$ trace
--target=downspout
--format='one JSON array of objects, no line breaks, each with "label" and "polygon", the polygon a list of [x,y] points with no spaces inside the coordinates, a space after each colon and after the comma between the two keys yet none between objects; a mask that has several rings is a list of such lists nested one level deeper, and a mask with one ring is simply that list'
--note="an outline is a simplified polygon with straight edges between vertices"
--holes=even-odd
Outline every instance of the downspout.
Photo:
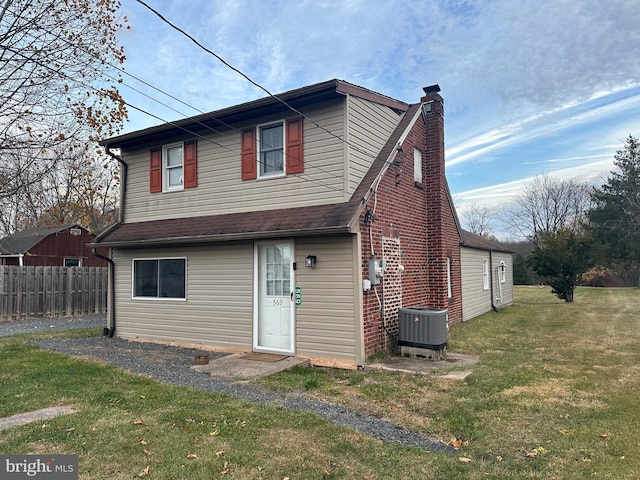
[{"label": "downspout", "polygon": [[[116,316],[115,287],[115,265],[112,258],[107,257],[100,254],[93,247],[93,254],[97,257],[107,261],[109,264],[109,282],[108,291],[110,306],[108,323],[112,326],[104,328],[103,335],[111,338],[114,336],[116,328]],[[112,152],[107,143],[104,147],[107,154],[112,158],[119,162],[122,167],[120,189],[120,202],[117,222],[108,229],[109,230],[123,223],[128,165],[123,161],[121,157]]]}]

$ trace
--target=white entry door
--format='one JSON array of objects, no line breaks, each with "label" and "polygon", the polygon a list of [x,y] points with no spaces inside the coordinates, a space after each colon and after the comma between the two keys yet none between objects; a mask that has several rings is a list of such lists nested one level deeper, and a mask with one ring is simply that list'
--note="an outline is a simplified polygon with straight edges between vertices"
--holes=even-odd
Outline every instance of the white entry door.
[{"label": "white entry door", "polygon": [[294,316],[293,285],[294,281],[293,260],[293,242],[287,241],[275,241],[271,242],[257,242],[255,251],[256,275],[254,327],[254,350],[259,351],[294,354]]}]

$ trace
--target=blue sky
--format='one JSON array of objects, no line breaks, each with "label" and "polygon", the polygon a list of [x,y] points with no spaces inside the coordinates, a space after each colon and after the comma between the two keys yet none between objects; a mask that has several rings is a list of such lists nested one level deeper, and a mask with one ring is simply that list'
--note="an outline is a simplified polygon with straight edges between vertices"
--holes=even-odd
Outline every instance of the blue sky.
[{"label": "blue sky", "polygon": [[[613,156],[629,134],[640,135],[640,0],[467,0],[281,0],[145,0],[157,11],[274,94],[336,77],[410,103],[418,102],[424,86],[439,83],[445,102],[445,136],[448,180],[460,214],[472,203],[489,208],[505,208],[514,194],[536,175],[543,174],[589,182],[600,183],[613,167]],[[126,76],[120,90],[125,100],[168,121],[261,98],[266,94],[187,39],[135,0],[122,0],[122,12],[131,28],[119,34],[127,56],[125,70],[198,109],[194,110]],[[159,120],[132,110],[125,132],[160,124]],[[167,104],[168,108],[129,87]]]}]

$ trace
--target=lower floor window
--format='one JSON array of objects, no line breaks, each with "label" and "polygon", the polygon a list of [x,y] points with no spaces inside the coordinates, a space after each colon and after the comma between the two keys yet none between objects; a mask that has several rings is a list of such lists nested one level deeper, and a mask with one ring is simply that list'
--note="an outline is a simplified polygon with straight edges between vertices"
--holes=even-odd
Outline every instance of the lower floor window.
[{"label": "lower floor window", "polygon": [[182,258],[174,258],[170,259],[146,259],[134,260],[133,268],[134,272],[133,279],[133,297],[139,297],[166,298],[177,298],[184,299],[186,290],[185,279],[186,281],[186,259]]}]

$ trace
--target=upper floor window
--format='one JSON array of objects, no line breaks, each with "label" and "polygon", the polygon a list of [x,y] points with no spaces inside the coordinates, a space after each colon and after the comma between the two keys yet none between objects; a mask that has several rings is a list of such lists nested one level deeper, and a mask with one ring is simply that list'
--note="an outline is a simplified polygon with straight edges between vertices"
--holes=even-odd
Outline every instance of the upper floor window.
[{"label": "upper floor window", "polygon": [[174,190],[183,189],[183,144],[179,143],[163,147],[163,168],[165,175],[162,176],[165,178],[164,190]]},{"label": "upper floor window", "polygon": [[296,118],[262,125],[241,130],[241,180],[250,180],[258,178],[266,178],[279,177],[287,175],[304,173],[303,146],[303,118]]},{"label": "upper floor window", "polygon": [[414,147],[414,182],[422,183],[423,178],[422,175],[422,152],[418,149]]},{"label": "upper floor window", "polygon": [[259,177],[278,175],[284,174],[284,126],[282,122],[258,127],[258,141]]},{"label": "upper floor window", "polygon": [[153,193],[167,191],[173,191],[197,187],[198,183],[197,178],[197,142],[194,140],[165,145],[157,148],[151,149],[150,156],[150,192]]}]

